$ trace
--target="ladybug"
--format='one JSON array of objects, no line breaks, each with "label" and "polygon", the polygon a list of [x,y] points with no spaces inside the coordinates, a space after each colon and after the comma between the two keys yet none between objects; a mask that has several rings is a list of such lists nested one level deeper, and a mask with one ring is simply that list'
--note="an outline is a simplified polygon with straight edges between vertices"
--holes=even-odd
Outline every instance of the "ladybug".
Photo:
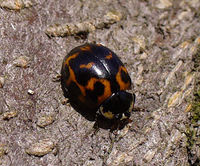
[{"label": "ladybug", "polygon": [[130,93],[126,91],[131,89],[131,80],[126,68],[116,54],[108,48],[100,44],[85,44],[75,48],[70,51],[68,55],[64,58],[61,71],[61,85],[65,95],[66,93],[72,104],[79,109],[88,110],[91,114],[95,113],[95,115],[101,114],[107,119],[116,119],[120,120],[129,119],[131,113],[135,102],[135,94]]}]

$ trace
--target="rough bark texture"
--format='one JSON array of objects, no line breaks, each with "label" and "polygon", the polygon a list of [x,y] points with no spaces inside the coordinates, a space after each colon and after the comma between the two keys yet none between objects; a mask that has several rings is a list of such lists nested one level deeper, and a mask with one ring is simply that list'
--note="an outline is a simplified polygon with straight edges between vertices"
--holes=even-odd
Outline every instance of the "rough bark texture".
[{"label": "rough bark texture", "polygon": [[[200,97],[199,84],[200,30],[200,0],[194,0],[112,0],[103,0],[99,1],[89,0],[37,0],[33,1],[27,0],[0,0],[0,110],[0,164],[4,166],[13,165],[24,166],[47,165],[58,166],[73,165],[107,165],[111,166],[122,165],[136,165],[140,166],[161,165],[181,165],[185,166],[192,165],[198,165],[200,156],[199,101]],[[89,121],[77,112],[69,105],[62,105],[64,98],[59,82],[53,81],[60,72],[63,58],[71,49],[86,42],[94,42],[101,43],[114,51],[125,64],[129,72],[134,86],[133,91],[136,95],[136,104],[142,111],[133,112],[131,117],[133,121],[114,135],[109,130],[101,129],[93,135],[93,128],[94,122]]]}]

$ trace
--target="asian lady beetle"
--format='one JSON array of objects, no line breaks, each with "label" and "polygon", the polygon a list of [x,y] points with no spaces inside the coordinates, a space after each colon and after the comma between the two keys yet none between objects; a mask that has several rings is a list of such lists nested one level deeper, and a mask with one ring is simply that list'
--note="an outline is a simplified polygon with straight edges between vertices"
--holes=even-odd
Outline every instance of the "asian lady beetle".
[{"label": "asian lady beetle", "polygon": [[131,80],[127,70],[116,54],[109,49],[105,47],[100,44],[85,44],[71,50],[71,52],[65,57],[62,65],[61,74],[61,83],[64,93],[68,95],[69,99],[76,107],[80,109],[89,110],[91,114],[96,113],[95,114],[99,113],[103,115],[106,119],[116,119],[121,120],[129,118],[135,101],[135,95],[125,91],[131,89]]}]

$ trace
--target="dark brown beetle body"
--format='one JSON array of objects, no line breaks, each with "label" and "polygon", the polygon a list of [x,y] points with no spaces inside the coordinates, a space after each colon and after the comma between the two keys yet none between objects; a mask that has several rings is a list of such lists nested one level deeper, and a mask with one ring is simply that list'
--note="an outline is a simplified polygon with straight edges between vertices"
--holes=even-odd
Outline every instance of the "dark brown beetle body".
[{"label": "dark brown beetle body", "polygon": [[114,52],[107,48],[99,44],[86,44],[81,46],[74,48],[64,59],[61,72],[61,82],[63,90],[67,93],[70,100],[79,108],[84,108],[90,110],[94,112],[98,110],[104,117],[108,119],[112,119],[117,118],[117,119],[128,118],[133,107],[135,99],[135,95],[125,91],[131,88],[131,80],[129,75],[126,69],[123,64]]}]

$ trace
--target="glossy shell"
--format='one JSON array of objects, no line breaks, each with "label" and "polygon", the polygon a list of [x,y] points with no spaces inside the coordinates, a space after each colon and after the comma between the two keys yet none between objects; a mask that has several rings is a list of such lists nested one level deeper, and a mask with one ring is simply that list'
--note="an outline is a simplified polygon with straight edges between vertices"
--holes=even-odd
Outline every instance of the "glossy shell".
[{"label": "glossy shell", "polygon": [[61,82],[63,90],[68,94],[69,98],[76,106],[80,108],[84,107],[84,108],[93,110],[97,110],[100,105],[108,98],[114,93],[121,90],[125,90],[130,89],[131,85],[131,80],[125,67],[116,54],[109,49],[99,44],[86,44],[75,48],[65,57],[62,65],[61,76]]}]

